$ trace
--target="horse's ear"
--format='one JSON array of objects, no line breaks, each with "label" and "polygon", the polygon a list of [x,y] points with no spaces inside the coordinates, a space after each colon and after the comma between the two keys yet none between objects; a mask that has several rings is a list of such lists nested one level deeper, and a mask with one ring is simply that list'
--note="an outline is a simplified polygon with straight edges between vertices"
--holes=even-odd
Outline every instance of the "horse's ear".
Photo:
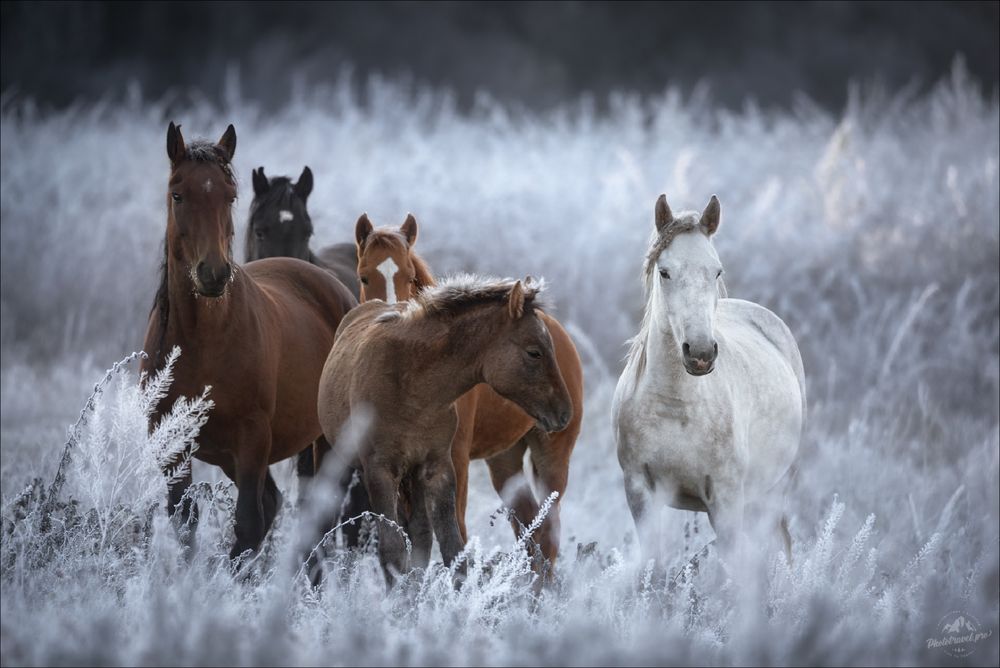
[{"label": "horse's ear", "polygon": [[674,221],[673,215],[666,200],[665,194],[661,194],[656,202],[655,209],[655,223],[658,232],[661,232]]},{"label": "horse's ear", "polygon": [[252,183],[255,196],[260,196],[267,192],[269,188],[269,182],[264,172],[263,166],[262,166],[252,172]]},{"label": "horse's ear", "polygon": [[170,159],[172,165],[176,165],[183,160],[186,154],[186,150],[183,138],[181,132],[180,125],[176,125],[170,121],[168,128],[166,145],[168,158]]},{"label": "horse's ear", "polygon": [[223,149],[229,161],[233,159],[235,152],[237,140],[235,129],[233,125],[229,124],[225,132],[218,142],[218,146]]},{"label": "horse's ear", "polygon": [[362,249],[366,240],[373,230],[373,226],[366,213],[363,213],[359,218],[356,224],[356,240],[359,252]]},{"label": "horse's ear", "polygon": [[306,200],[312,191],[313,187],[313,176],[309,167],[305,166],[301,175],[293,187],[293,190],[298,197],[304,201]]},{"label": "horse's ear", "polygon": [[407,217],[400,229],[400,231],[406,239],[408,246],[413,247],[417,238],[418,230],[417,222],[412,213],[408,213]]},{"label": "horse's ear", "polygon": [[708,236],[712,236],[717,230],[720,222],[721,208],[718,198],[713,194],[703,213],[699,224]]},{"label": "horse's ear", "polygon": [[525,300],[524,290],[521,281],[517,281],[511,290],[508,297],[508,312],[511,318],[515,320],[519,319],[523,316]]}]

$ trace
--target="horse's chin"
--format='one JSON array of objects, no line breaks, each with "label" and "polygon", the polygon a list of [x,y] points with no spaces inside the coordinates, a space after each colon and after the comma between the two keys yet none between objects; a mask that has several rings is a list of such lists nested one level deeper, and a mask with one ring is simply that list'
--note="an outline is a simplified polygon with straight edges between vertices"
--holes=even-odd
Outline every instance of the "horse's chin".
[{"label": "horse's chin", "polygon": [[550,433],[554,431],[554,424],[548,421],[536,418],[535,426],[543,432]]},{"label": "horse's chin", "polygon": [[228,281],[221,289],[217,290],[208,289],[203,286],[199,286],[195,289],[198,296],[213,299],[219,299],[225,296],[228,286]]}]

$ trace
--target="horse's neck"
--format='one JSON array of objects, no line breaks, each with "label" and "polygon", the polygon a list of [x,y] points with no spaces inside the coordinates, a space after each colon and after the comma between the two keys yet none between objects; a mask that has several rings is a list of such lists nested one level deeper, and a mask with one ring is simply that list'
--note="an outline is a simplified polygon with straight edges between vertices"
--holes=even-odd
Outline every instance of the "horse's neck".
[{"label": "horse's neck", "polygon": [[423,339],[427,348],[423,351],[430,363],[421,365],[417,377],[417,382],[426,389],[433,388],[436,402],[448,407],[461,396],[484,381],[481,357],[484,349],[489,346],[492,330],[479,326],[468,326],[463,320],[471,316],[462,315],[453,320],[433,322],[431,335]]},{"label": "horse's neck", "polygon": [[436,282],[429,266],[423,258],[411,250],[411,258],[414,265],[416,277],[418,284],[418,290],[427,287],[435,286]]},{"label": "horse's neck", "polygon": [[655,309],[650,316],[650,324],[646,336],[645,349],[646,361],[643,382],[658,395],[667,396],[674,400],[682,402],[698,400],[696,395],[702,387],[693,382],[694,378],[687,374],[684,368],[680,345],[675,339],[664,314]]}]

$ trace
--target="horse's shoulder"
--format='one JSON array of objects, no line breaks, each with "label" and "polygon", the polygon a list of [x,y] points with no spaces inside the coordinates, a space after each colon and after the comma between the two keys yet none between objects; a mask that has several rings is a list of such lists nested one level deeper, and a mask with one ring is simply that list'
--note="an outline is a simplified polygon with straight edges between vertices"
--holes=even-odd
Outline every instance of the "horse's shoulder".
[{"label": "horse's shoulder", "polygon": [[778,347],[783,348],[790,342],[795,343],[789,328],[779,316],[760,304],[740,299],[732,299],[728,298],[719,300],[718,314],[722,325],[737,326],[750,328]]},{"label": "horse's shoulder", "polygon": [[749,334],[764,341],[779,353],[792,367],[804,394],[804,372],[801,356],[796,339],[787,325],[780,317],[760,304],[738,299],[724,299],[719,301],[720,325],[730,332],[740,334]]}]

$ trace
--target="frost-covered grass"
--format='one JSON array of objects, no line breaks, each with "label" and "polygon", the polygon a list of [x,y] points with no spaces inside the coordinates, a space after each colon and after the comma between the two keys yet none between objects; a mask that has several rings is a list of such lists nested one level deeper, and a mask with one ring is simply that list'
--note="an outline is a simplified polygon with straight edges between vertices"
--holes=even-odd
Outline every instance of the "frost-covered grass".
[{"label": "frost-covered grass", "polygon": [[[805,105],[788,113],[722,112],[704,98],[617,96],[601,116],[584,101],[541,115],[514,113],[485,99],[471,115],[458,115],[449,96],[371,80],[358,95],[347,84],[331,90],[302,90],[279,114],[266,116],[232,87],[226,109],[132,100],[41,114],[24,105],[3,107],[0,176],[2,305],[2,538],[0,632],[3,664],[86,663],[912,663],[954,661],[927,643],[945,612],[962,609],[994,632],[966,662],[997,663],[1000,520],[1000,306],[1000,137],[997,96],[983,96],[958,72],[926,96],[857,94],[841,118]],[[195,553],[186,556],[162,508],[163,479],[155,473],[156,449],[178,444],[203,417],[204,403],[181,407],[170,440],[147,434],[134,367],[111,380],[82,425],[58,496],[48,495],[71,424],[109,364],[140,346],[162,244],[167,166],[162,143],[167,119],[183,123],[186,135],[217,137],[231,120],[240,136],[235,165],[244,182],[237,215],[240,240],[250,199],[249,169],[296,175],[308,163],[317,177],[310,205],[319,244],[349,239],[362,210],[378,224],[399,224],[410,210],[421,223],[419,247],[439,274],[469,269],[505,275],[544,275],[585,362],[586,414],[562,511],[563,550],[556,582],[535,599],[526,560],[514,542],[481,462],[474,465],[470,503],[471,576],[459,592],[441,571],[413,577],[386,596],[375,557],[336,554],[328,566],[335,575],[314,592],[296,575],[300,559],[297,485],[286,464],[277,466],[285,503],[264,554],[246,581],[234,581],[225,557],[231,542],[234,489],[207,465],[194,465],[202,516]],[[766,552],[725,580],[711,551],[697,573],[682,569],[713,535],[705,517],[669,510],[664,518],[675,527],[670,585],[657,580],[638,556],[611,436],[609,406],[626,339],[636,331],[642,306],[639,272],[656,196],[662,191],[675,209],[702,207],[714,191],[724,206],[717,242],[731,295],[761,302],[784,318],[798,338],[806,366],[810,413],[792,509],[793,563]]]}]

